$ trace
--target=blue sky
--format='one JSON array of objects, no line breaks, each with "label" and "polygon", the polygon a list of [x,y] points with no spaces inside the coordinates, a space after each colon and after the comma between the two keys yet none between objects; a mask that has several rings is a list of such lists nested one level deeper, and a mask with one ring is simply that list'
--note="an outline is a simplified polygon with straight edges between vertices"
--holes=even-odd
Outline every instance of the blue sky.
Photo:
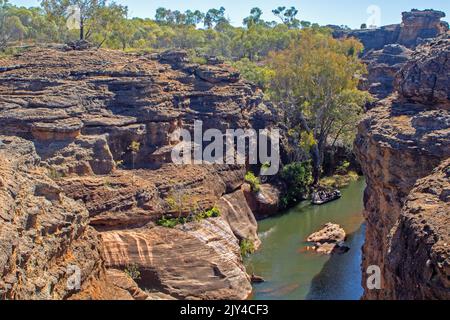
[{"label": "blue sky", "polygon": [[[359,0],[298,0],[294,1],[278,0],[191,0],[116,0],[116,2],[129,6],[130,16],[149,17],[154,17],[155,12],[158,7],[165,7],[170,9],[183,11],[189,9],[198,9],[202,11],[206,11],[210,8],[218,8],[223,5],[226,9],[226,14],[230,19],[233,25],[241,25],[243,18],[247,16],[252,7],[260,7],[264,13],[264,19],[269,20],[276,20],[271,11],[280,5],[289,7],[294,6],[300,10],[299,17],[302,20],[306,20],[324,25],[328,24],[345,25],[355,28],[366,22],[370,16],[367,12],[368,6],[375,5],[380,8],[380,20],[381,25],[399,23],[401,19],[401,12],[408,11],[413,8],[420,9],[432,8],[446,12],[447,16],[445,20],[449,21],[450,9],[450,0]],[[18,5],[31,6],[35,6],[39,5],[39,0],[10,0],[11,3]]]}]

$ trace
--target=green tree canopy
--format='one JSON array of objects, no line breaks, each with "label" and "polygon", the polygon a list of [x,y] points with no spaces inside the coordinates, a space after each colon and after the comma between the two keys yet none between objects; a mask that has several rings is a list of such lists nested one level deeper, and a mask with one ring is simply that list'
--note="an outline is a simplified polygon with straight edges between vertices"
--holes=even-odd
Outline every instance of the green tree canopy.
[{"label": "green tree canopy", "polygon": [[271,95],[285,111],[286,116],[285,121],[289,128],[291,134],[297,137],[298,144],[305,134],[314,137],[308,147],[311,151],[314,164],[314,175],[315,183],[319,181],[325,146],[331,137],[334,141],[346,135],[354,135],[354,125],[363,111],[363,107],[369,97],[367,93],[359,90],[358,85],[361,77],[366,71],[365,65],[357,58],[362,49],[362,44],[355,39],[335,40],[329,32],[320,32],[309,29],[301,31],[301,37],[299,41],[293,41],[287,49],[271,54],[269,62],[269,66],[274,72],[270,83]]},{"label": "green tree canopy", "polygon": [[26,32],[26,28],[23,26],[22,22],[18,16],[12,13],[13,7],[9,4],[7,0],[0,0],[0,50],[4,50],[8,45],[12,41],[21,39],[25,36]]},{"label": "green tree canopy", "polygon": [[95,23],[98,11],[106,6],[106,0],[42,0],[41,5],[49,16],[50,17],[59,21],[60,23],[71,16],[77,16],[80,33],[80,40],[87,38],[91,35],[92,27]]}]

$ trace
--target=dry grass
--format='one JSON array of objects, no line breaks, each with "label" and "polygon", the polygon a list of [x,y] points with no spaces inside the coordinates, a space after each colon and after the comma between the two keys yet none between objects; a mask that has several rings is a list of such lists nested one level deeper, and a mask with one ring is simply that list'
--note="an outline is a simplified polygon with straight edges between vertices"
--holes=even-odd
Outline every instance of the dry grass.
[{"label": "dry grass", "polygon": [[359,179],[359,175],[355,172],[351,171],[345,175],[336,175],[328,177],[321,179],[320,184],[322,187],[329,188],[338,188],[336,189],[342,188],[347,186],[352,182],[356,181]]}]

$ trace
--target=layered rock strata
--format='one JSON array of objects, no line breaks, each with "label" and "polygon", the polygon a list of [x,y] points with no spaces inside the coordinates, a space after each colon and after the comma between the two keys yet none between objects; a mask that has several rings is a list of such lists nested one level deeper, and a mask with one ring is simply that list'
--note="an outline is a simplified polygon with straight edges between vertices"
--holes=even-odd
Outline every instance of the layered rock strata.
[{"label": "layered rock strata", "polygon": [[101,250],[101,242],[97,233],[89,224],[89,215],[84,205],[66,196],[59,186],[46,175],[46,170],[39,166],[39,159],[31,142],[15,137],[0,137],[0,201],[0,299],[66,299],[78,291],[86,289],[92,280],[100,279],[104,271]]},{"label": "layered rock strata", "polygon": [[402,22],[403,23],[373,28],[359,30],[343,30],[339,28],[334,28],[334,37],[354,37],[360,40],[364,45],[366,51],[383,49],[386,45],[397,44],[410,48],[414,48],[428,39],[432,39],[444,34],[449,30],[449,26],[447,22],[440,20],[446,17],[444,12],[433,10],[410,10],[412,11],[402,13]]},{"label": "layered rock strata", "polygon": [[[263,93],[242,80],[236,71],[216,59],[212,65],[198,65],[189,62],[185,51],[172,51],[159,54],[133,54],[104,50],[36,47],[10,58],[0,60],[0,134],[5,136],[4,140],[22,138],[35,152],[35,168],[49,184],[36,196],[45,204],[54,203],[55,211],[49,210],[54,226],[31,226],[31,232],[47,235],[43,230],[51,229],[51,239],[60,245],[54,248],[42,240],[10,241],[15,237],[28,237],[18,221],[2,232],[3,260],[2,293],[12,298],[135,299],[183,298],[196,299],[246,299],[251,291],[250,278],[245,272],[239,247],[241,241],[249,239],[258,248],[257,224],[242,187],[247,167],[240,165],[211,165],[177,166],[170,163],[172,148],[181,141],[177,135],[182,128],[192,131],[194,120],[203,120],[203,130],[213,128],[221,130],[242,128],[264,129],[273,126],[277,116],[275,108],[263,99]],[[72,293],[60,288],[65,278],[56,272],[45,271],[55,258],[60,272],[67,255],[81,264],[85,287]],[[221,212],[220,217],[200,220],[171,228],[157,226],[163,217],[176,219],[207,211],[216,206]],[[28,200],[17,198],[12,190],[2,204],[8,206],[7,216],[1,218],[9,224],[16,219],[34,220],[22,215],[16,217],[12,206],[25,206]],[[13,245],[20,242],[45,253],[25,259],[15,257],[21,252]],[[2,186],[9,186],[18,176],[12,168],[12,172],[1,175]],[[29,270],[41,282],[39,290],[29,275],[17,277],[19,269]],[[24,187],[34,183],[31,174],[22,179]],[[62,198],[40,199],[55,190]],[[14,162],[14,154],[5,154],[6,162]],[[69,212],[59,213],[58,206],[64,207]]]},{"label": "layered rock strata", "polygon": [[440,20],[445,17],[445,13],[433,10],[411,10],[413,11],[403,13],[402,24],[386,26],[374,29],[356,30],[352,31],[338,30],[334,30],[334,36],[339,38],[344,37],[354,37],[358,39],[363,43],[365,49],[362,59],[367,65],[368,71],[368,76],[361,85],[361,89],[369,91],[376,99],[383,99],[394,93],[394,80],[397,73],[411,57],[413,50],[419,45],[423,43],[434,39],[446,34],[449,30],[448,23]]},{"label": "layered rock strata", "polygon": [[[364,247],[363,275],[370,266],[380,266],[382,273],[382,290],[366,290],[365,299],[448,299],[450,291],[448,284],[449,247],[448,236],[449,232],[448,187],[448,177],[445,172],[450,154],[450,96],[449,92],[450,40],[447,36],[420,47],[399,74],[396,80],[396,86],[398,93],[381,102],[371,111],[360,125],[355,145],[355,151],[362,165],[368,184],[365,194],[365,216],[368,224],[366,243]],[[442,164],[437,173],[432,172]],[[366,289],[366,278],[363,285]]]}]

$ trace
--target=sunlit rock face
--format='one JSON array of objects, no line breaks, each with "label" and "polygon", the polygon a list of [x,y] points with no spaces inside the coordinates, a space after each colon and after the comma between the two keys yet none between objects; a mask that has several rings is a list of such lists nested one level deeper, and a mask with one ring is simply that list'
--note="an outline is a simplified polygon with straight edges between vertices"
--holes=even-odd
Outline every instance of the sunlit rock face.
[{"label": "sunlit rock face", "polygon": [[[445,13],[433,10],[411,10],[413,11],[403,13],[402,23],[373,29],[355,30],[350,31],[337,29],[333,32],[334,36],[338,38],[347,37],[354,37],[360,40],[363,44],[365,49],[361,58],[367,64],[368,74],[367,78],[361,83],[361,89],[369,91],[377,100],[386,98],[394,92],[395,85],[394,82],[396,75],[410,58],[416,47],[423,43],[432,41],[448,32],[449,28],[448,24],[440,19],[445,18]],[[433,72],[433,66],[427,65],[429,72]],[[367,107],[373,107],[373,104]]]},{"label": "sunlit rock face", "polygon": [[67,196],[57,184],[47,176],[45,169],[39,166],[40,161],[31,142],[15,137],[0,136],[1,143],[0,148],[0,272],[2,276],[0,280],[0,299],[68,299],[77,291],[66,284],[75,273],[79,271],[79,290],[86,290],[93,280],[102,278],[103,266],[100,240],[96,231],[88,226],[89,214],[84,206]]},{"label": "sunlit rock face", "polygon": [[[391,285],[394,299],[437,299],[446,300],[450,299],[450,235],[449,231],[450,219],[450,161],[448,158],[430,175],[418,181],[410,194],[402,210],[400,219],[392,231],[391,249],[387,256],[387,281]],[[414,290],[408,283],[419,284]]]},{"label": "sunlit rock face", "polygon": [[141,288],[158,290],[178,299],[238,299],[247,299],[252,290],[247,273],[242,263],[238,240],[233,233],[228,223],[222,218],[217,218],[196,223],[192,223],[172,229],[157,227],[147,229],[143,228],[134,230],[112,231],[101,233],[105,246],[106,263],[108,267],[123,269],[130,265],[138,265],[141,278],[137,281]]},{"label": "sunlit rock face", "polygon": [[[450,123],[448,74],[449,60],[441,57],[448,56],[450,45],[449,37],[442,37],[418,48],[412,59],[400,72],[395,82],[399,93],[379,102],[377,106],[369,112],[360,125],[355,145],[355,151],[364,171],[368,184],[365,194],[365,216],[368,224],[366,244],[364,248],[363,275],[370,266],[380,266],[382,273],[382,290],[366,290],[365,299],[448,299],[449,290],[448,281],[449,250],[448,241],[449,228],[448,219],[448,177],[444,174],[447,160],[450,156]],[[434,74],[426,70],[432,65],[437,66]],[[409,265],[405,267],[405,261],[409,261]],[[440,170],[432,172],[441,165]],[[363,285],[367,288],[365,278]],[[431,187],[423,189],[427,184]],[[418,275],[423,271],[423,276]]]},{"label": "sunlit rock face", "polygon": [[368,72],[367,79],[365,79],[361,86],[361,89],[368,91],[377,99],[382,99],[386,98],[394,92],[394,82],[396,75],[411,57],[413,51],[399,44],[393,44],[387,45],[382,49],[369,51],[364,55],[363,60],[366,63]]},{"label": "sunlit rock face", "polygon": [[407,47],[411,48],[416,46],[426,39],[434,38],[442,34],[444,34],[450,29],[447,23],[440,20],[446,16],[444,12],[433,10],[412,10],[412,11],[402,13],[402,23],[400,27],[400,32],[398,38],[398,43]]},{"label": "sunlit rock face", "polygon": [[[241,79],[238,72],[217,59],[207,66],[190,63],[185,51],[171,51],[158,54],[130,54],[118,51],[96,50],[86,47],[37,47],[12,57],[0,59],[0,134],[5,136],[4,141],[21,138],[30,150],[30,173],[16,175],[2,170],[0,188],[5,197],[1,203],[7,210],[0,212],[0,266],[6,275],[0,284],[0,294],[9,298],[134,299],[188,298],[197,299],[246,299],[251,291],[250,279],[244,268],[239,246],[241,241],[248,240],[256,248],[260,245],[255,217],[241,189],[247,169],[245,165],[205,165],[179,166],[172,164],[171,151],[181,141],[175,136],[182,128],[192,132],[194,120],[203,120],[203,129],[261,129],[273,127],[277,120],[277,111],[259,89]],[[180,225],[173,229],[156,226],[163,215],[169,218],[188,217],[192,212],[201,213],[214,207],[220,210],[222,216]],[[80,265],[83,276],[82,289],[69,292],[62,287],[67,279],[62,271],[66,259]],[[36,198],[23,196],[11,197],[24,188],[33,191],[40,178],[48,183],[38,188]],[[40,225],[24,227],[35,216],[28,207],[47,205],[45,213],[37,214]],[[14,164],[24,157],[4,151],[5,162]],[[172,201],[176,192],[182,193],[182,205],[175,209]],[[131,268],[141,275],[132,280],[126,271]],[[134,142],[137,148],[133,151],[130,147]]]},{"label": "sunlit rock face", "polygon": [[354,37],[360,40],[364,45],[366,52],[373,50],[381,50],[387,45],[394,44],[398,44],[411,49],[421,44],[428,39],[432,39],[448,32],[449,28],[448,23],[440,20],[446,16],[444,12],[433,10],[413,10],[402,14],[402,23],[380,27],[375,29],[353,30],[350,31],[339,29],[334,30],[334,37]]}]

